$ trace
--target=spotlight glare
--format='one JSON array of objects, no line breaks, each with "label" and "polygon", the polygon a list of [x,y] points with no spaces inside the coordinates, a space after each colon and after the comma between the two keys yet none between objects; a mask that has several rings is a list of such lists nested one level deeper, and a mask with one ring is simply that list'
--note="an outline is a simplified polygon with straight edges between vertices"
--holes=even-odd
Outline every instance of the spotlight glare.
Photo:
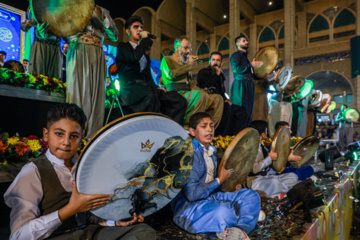
[{"label": "spotlight glare", "polygon": [[223,14],[223,18],[226,19],[227,17],[226,13],[224,16]]},{"label": "spotlight glare", "polygon": [[269,1],[269,5],[271,6],[272,5],[272,1]]}]

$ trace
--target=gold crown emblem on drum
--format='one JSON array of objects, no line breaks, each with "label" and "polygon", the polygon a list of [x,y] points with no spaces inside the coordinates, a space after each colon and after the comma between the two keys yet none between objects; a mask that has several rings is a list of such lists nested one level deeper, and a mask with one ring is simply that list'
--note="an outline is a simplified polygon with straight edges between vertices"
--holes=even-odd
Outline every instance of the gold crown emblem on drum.
[{"label": "gold crown emblem on drum", "polygon": [[140,152],[150,152],[150,151],[154,144],[154,142],[152,143],[151,144],[149,139],[148,139],[145,144],[141,142],[141,148]]}]

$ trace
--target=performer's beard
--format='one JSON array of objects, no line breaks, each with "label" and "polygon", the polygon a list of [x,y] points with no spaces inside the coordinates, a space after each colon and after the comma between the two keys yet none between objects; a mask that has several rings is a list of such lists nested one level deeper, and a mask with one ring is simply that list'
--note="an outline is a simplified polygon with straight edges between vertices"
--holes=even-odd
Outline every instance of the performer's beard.
[{"label": "performer's beard", "polygon": [[186,56],[184,53],[180,52],[179,56],[180,54],[180,59],[183,64],[186,64],[188,61],[190,54],[186,54]]},{"label": "performer's beard", "polygon": [[241,44],[240,43],[240,48],[244,49],[242,50],[247,50],[248,48],[249,47]]},{"label": "performer's beard", "polygon": [[214,66],[211,66],[211,73],[212,75],[216,74],[216,69],[220,67],[216,65],[212,65]]}]

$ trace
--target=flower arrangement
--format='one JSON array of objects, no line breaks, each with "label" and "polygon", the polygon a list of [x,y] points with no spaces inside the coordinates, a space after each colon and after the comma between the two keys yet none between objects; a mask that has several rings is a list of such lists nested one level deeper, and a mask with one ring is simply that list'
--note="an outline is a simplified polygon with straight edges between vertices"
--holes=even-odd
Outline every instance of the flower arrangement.
[{"label": "flower arrangement", "polygon": [[0,68],[0,84],[6,84],[17,87],[29,88],[43,90],[50,92],[57,93],[65,94],[66,90],[66,83],[62,82],[62,81],[55,78],[50,78],[46,76],[34,74],[17,72],[6,68]]},{"label": "flower arrangement", "polygon": [[212,145],[215,146],[216,149],[221,152],[221,151],[225,151],[227,147],[228,147],[230,143],[235,137],[236,136],[228,136],[222,137],[224,136],[213,137]]},{"label": "flower arrangement", "polygon": [[[19,168],[28,162],[38,157],[46,152],[48,148],[48,144],[46,140],[41,139],[36,136],[32,135],[28,137],[20,137],[17,133],[15,136],[9,137],[9,133],[2,133],[0,136],[0,170],[10,172],[12,167]],[[89,140],[84,138],[81,142],[80,146],[78,150],[79,154],[83,150],[88,141]]]},{"label": "flower arrangement", "polygon": [[[300,137],[294,136],[292,137],[291,138],[291,147],[292,147],[302,140],[302,138]],[[271,145],[273,140],[272,138],[268,138],[262,141],[264,144],[264,145],[266,148],[270,148]]]}]

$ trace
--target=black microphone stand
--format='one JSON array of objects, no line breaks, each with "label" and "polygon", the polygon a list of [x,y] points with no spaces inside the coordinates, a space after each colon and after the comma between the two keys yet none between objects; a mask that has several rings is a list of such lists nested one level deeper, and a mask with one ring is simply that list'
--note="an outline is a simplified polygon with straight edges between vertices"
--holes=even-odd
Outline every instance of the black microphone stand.
[{"label": "black microphone stand", "polygon": [[110,89],[112,89],[114,92],[114,94],[112,94],[112,103],[106,120],[105,124],[106,126],[108,122],[113,108],[114,106],[115,101],[117,101],[117,103],[119,107],[121,114],[121,115],[123,118],[124,114],[121,107],[117,94],[117,91],[115,86],[114,85],[115,80],[111,80],[110,84],[105,88]]}]

